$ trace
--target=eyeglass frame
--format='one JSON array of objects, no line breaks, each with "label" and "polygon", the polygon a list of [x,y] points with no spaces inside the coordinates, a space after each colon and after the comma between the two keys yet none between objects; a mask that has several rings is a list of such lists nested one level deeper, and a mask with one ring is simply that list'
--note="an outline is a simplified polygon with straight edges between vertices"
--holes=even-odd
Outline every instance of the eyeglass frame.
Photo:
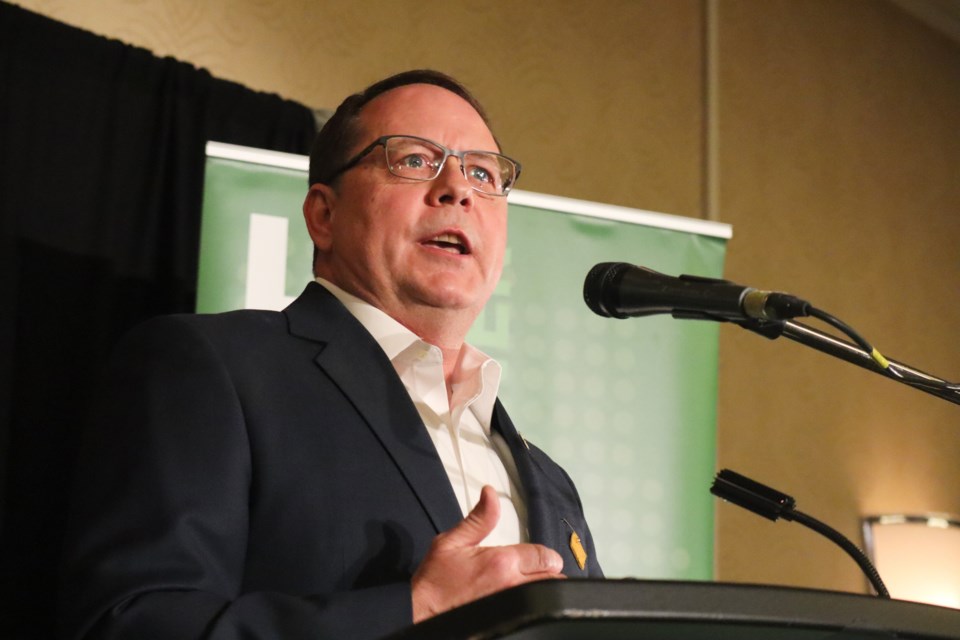
[{"label": "eyeglass frame", "polygon": [[[436,179],[442,171],[448,158],[452,156],[459,160],[461,173],[468,182],[464,160],[464,155],[480,153],[497,156],[506,160],[513,165],[515,169],[513,179],[509,186],[505,188],[504,193],[493,193],[482,190],[471,184],[471,188],[479,193],[495,197],[506,197],[512,189],[519,178],[522,167],[519,162],[505,155],[491,151],[474,149],[459,151],[453,150],[435,141],[418,136],[402,134],[393,134],[379,137],[349,160],[341,167],[332,173],[329,180],[332,181],[343,173],[355,167],[378,146],[382,145],[384,149],[384,156],[387,161],[387,170],[393,175],[406,179],[422,182],[428,182]],[[435,175],[431,178],[421,179],[394,173],[386,156],[388,139],[403,138],[417,140],[428,143],[437,147],[443,151],[444,155],[437,167]]]}]

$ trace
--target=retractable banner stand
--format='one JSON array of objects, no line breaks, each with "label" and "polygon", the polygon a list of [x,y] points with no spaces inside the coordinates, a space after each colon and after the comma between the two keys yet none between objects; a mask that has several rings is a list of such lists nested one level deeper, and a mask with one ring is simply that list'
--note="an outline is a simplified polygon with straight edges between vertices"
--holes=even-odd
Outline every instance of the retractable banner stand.
[{"label": "retractable banner stand", "polygon": [[[675,320],[666,315],[620,320],[595,316],[582,301],[583,280],[591,267],[600,262],[629,262],[671,275],[688,274],[721,278],[726,242],[732,236],[729,225],[514,190],[509,197],[509,238],[504,270],[500,284],[467,339],[500,362],[504,369],[500,397],[521,433],[557,460],[576,482],[595,538],[599,560],[608,576],[693,580],[713,578],[713,499],[708,490],[714,474],[719,326],[712,322]],[[307,186],[307,158],[210,142],[206,171],[197,308],[200,313],[245,308],[283,309],[311,279],[312,246],[300,213]]]}]

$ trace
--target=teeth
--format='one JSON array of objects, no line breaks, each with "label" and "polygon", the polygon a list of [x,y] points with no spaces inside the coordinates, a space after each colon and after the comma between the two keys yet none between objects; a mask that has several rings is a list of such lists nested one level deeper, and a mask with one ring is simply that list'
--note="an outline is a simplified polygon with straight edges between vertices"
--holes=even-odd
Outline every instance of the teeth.
[{"label": "teeth", "polygon": [[466,245],[456,234],[450,233],[442,233],[444,234],[439,234],[430,240],[431,243],[450,252],[462,255],[467,253]]},{"label": "teeth", "polygon": [[434,239],[435,241],[444,242],[458,245],[462,244],[457,236],[453,234],[448,233],[438,235]]}]

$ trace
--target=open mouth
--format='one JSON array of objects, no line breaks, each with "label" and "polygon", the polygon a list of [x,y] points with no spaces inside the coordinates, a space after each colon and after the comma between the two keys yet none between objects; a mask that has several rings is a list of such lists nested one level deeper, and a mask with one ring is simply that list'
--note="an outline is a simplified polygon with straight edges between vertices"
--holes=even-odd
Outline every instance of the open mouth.
[{"label": "open mouth", "polygon": [[438,248],[453,254],[466,255],[470,253],[470,249],[465,239],[453,233],[442,233],[423,242],[423,244]]}]

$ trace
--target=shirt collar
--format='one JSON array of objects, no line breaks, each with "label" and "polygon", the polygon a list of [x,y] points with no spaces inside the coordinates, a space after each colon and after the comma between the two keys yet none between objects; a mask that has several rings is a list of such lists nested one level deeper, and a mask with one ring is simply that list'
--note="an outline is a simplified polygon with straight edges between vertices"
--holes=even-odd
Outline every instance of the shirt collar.
[{"label": "shirt collar", "polygon": [[331,282],[316,276],[316,281],[323,286],[339,300],[346,308],[367,330],[381,347],[392,363],[397,356],[417,342],[423,342],[418,336],[386,313],[361,299],[345,291]]},{"label": "shirt collar", "polygon": [[[337,298],[371,335],[380,346],[396,368],[399,363],[399,357],[416,345],[426,348],[431,346],[406,327],[380,309],[349,293],[327,280],[318,276],[315,280]],[[473,412],[484,427],[489,432],[493,409],[499,389],[502,370],[500,363],[471,345],[464,344],[464,352],[459,365],[454,374],[454,385],[466,384],[468,388],[479,388],[479,393],[470,406]]]}]

